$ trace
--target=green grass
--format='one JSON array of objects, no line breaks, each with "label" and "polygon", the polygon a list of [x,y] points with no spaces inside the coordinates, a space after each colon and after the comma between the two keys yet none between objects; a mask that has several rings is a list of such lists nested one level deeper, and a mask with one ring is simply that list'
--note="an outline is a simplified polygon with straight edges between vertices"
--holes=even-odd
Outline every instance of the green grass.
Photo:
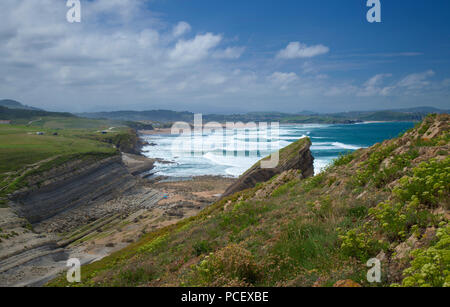
[{"label": "green grass", "polygon": [[[117,147],[121,149],[131,149],[136,141],[136,135],[133,130],[127,127],[119,127],[109,130],[107,134],[100,133],[104,129],[109,129],[109,122],[86,119],[80,119],[75,117],[61,118],[53,117],[34,122],[30,125],[0,125],[0,206],[5,206],[7,195],[22,187],[27,186],[27,178],[47,171],[72,160],[83,159],[91,159],[96,160],[119,154]],[[37,135],[36,132],[43,132],[45,135]]]},{"label": "green grass", "polygon": [[[22,126],[0,126],[0,173],[16,171],[25,166],[30,165],[48,158],[64,155],[69,155],[83,153],[97,153],[114,154],[116,150],[111,145],[79,136],[72,131],[58,131],[58,136],[51,135],[54,131],[46,129],[38,129]],[[43,131],[46,135],[36,135],[36,131]],[[85,137],[89,136],[88,133]]]}]

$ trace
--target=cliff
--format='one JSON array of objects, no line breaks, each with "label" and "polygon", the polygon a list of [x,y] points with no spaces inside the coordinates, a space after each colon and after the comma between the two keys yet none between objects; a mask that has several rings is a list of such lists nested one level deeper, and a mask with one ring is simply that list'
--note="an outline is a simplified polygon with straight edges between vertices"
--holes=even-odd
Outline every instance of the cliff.
[{"label": "cliff", "polygon": [[133,186],[136,180],[128,171],[123,163],[120,155],[118,155],[95,161],[88,159],[82,159],[74,160],[28,179],[27,186],[15,192],[9,197],[11,201],[9,205],[18,215],[25,218],[32,224],[37,223],[72,208],[95,201],[105,201],[119,194]]},{"label": "cliff", "polygon": [[[275,168],[261,168],[261,160],[257,163],[240,177],[238,181],[227,189],[223,196],[226,197],[240,191],[255,187],[259,183],[267,181],[276,175],[277,175],[289,170],[299,170],[302,178],[307,178],[314,175],[314,167],[313,163],[314,159],[310,150],[311,142],[309,138],[305,138],[299,140],[296,142],[279,151],[279,162]],[[262,159],[267,160],[268,158]]]}]

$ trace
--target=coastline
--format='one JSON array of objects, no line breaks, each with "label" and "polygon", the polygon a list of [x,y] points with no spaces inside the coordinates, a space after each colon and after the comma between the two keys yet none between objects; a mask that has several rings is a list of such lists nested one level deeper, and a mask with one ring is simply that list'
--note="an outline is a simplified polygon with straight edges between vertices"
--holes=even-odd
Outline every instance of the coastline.
[{"label": "coastline", "polygon": [[[70,258],[78,258],[82,264],[96,262],[137,241],[148,233],[176,223],[181,220],[195,215],[219,199],[226,189],[236,179],[217,176],[206,176],[192,177],[187,180],[174,178],[170,180],[154,180],[145,178],[145,174],[152,170],[157,159],[150,159],[142,155],[121,152],[123,167],[127,169],[130,177],[134,181],[133,186],[107,198],[84,203],[78,207],[70,208],[56,215],[33,224],[33,232],[24,228],[24,222],[9,208],[2,209],[9,218],[3,229],[16,231],[19,235],[4,243],[17,252],[4,254],[0,260],[2,270],[0,270],[0,286],[41,286],[67,269],[66,260]],[[101,176],[105,182],[114,181],[116,177],[106,174]],[[138,136],[136,146],[143,140]]]}]

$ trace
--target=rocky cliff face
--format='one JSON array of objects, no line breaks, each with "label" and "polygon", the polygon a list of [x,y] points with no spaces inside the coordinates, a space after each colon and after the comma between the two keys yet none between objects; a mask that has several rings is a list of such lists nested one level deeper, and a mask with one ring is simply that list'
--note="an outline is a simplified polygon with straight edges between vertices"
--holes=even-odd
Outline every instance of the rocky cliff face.
[{"label": "rocky cliff face", "polygon": [[307,178],[314,175],[314,170],[313,163],[314,159],[310,150],[311,142],[309,138],[304,138],[279,151],[279,162],[276,168],[261,168],[261,161],[256,164],[240,177],[238,181],[228,188],[223,197],[229,196],[237,192],[254,187],[258,183],[267,181],[274,176],[289,170],[300,170],[302,178]]},{"label": "rocky cliff face", "polygon": [[43,174],[39,175],[39,178],[31,179],[28,188],[17,191],[11,197],[10,207],[20,216],[26,218],[30,223],[35,224],[58,214],[62,212],[76,207],[82,204],[88,204],[95,201],[106,201],[130,188],[136,183],[136,179],[130,174],[124,165],[120,155],[97,161],[77,160],[53,169]]}]

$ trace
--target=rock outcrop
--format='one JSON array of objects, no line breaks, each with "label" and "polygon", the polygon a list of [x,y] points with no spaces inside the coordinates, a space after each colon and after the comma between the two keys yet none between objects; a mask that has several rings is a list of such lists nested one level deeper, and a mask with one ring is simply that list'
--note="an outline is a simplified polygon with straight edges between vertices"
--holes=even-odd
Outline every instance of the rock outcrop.
[{"label": "rock outcrop", "polygon": [[116,196],[134,186],[136,182],[136,178],[131,175],[123,163],[119,155],[97,161],[83,160],[76,160],[69,163],[53,169],[39,176],[39,181],[32,183],[28,188],[17,191],[11,197],[10,207],[21,217],[26,218],[31,224],[35,224],[65,211],[76,207],[82,204],[86,204],[96,201],[106,201]]},{"label": "rock outcrop", "polygon": [[141,174],[147,173],[153,170],[156,159],[150,159],[146,157],[141,155],[137,155],[126,153],[122,153],[122,159],[125,164],[129,170],[130,173],[134,176],[143,175]]},{"label": "rock outcrop", "polygon": [[289,170],[300,170],[302,178],[307,178],[314,175],[313,157],[310,150],[311,142],[309,138],[303,138],[279,151],[279,162],[275,168],[261,168],[261,161],[270,159],[270,157],[265,158],[257,163],[239,178],[237,182],[230,186],[223,195],[224,198],[235,193],[246,189],[253,188],[256,184],[267,181],[274,176]]}]

